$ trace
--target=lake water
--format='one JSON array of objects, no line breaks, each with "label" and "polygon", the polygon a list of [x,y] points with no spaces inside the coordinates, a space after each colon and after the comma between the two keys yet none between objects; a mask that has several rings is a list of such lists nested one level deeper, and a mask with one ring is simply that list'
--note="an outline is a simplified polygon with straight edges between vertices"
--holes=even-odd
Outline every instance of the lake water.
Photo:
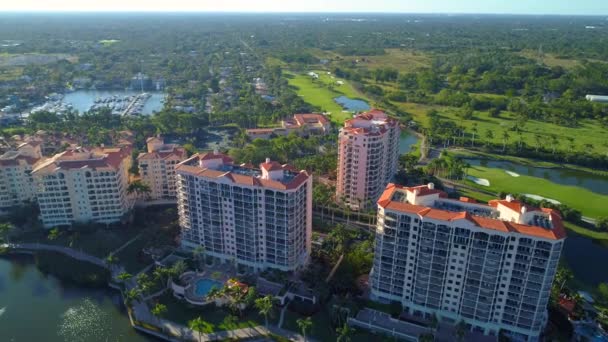
[{"label": "lake water", "polygon": [[598,175],[588,172],[562,168],[546,168],[523,165],[507,161],[498,161],[481,159],[465,158],[466,161],[473,166],[479,166],[504,169],[524,175],[542,178],[561,185],[578,186],[599,194],[608,195],[608,177]]},{"label": "lake water", "polygon": [[402,131],[401,133],[399,145],[399,154],[403,154],[407,153],[412,152],[411,147],[417,143],[419,139],[416,135],[411,134],[407,132]]},{"label": "lake water", "polygon": [[568,233],[562,254],[563,258],[571,269],[576,279],[591,287],[595,287],[603,282],[608,283],[608,269],[602,261],[608,260],[608,241],[599,242],[582,236],[568,230]]},{"label": "lake water", "polygon": [[334,101],[342,106],[345,110],[354,112],[365,111],[370,110],[371,108],[367,102],[362,100],[354,99],[349,98],[345,96],[342,96],[334,98]]},{"label": "lake water", "polygon": [[20,342],[38,341],[53,342],[104,342],[108,341],[135,342],[153,341],[151,339],[136,332],[131,327],[124,308],[121,304],[119,293],[108,289],[85,289],[72,286],[53,277],[42,274],[34,265],[31,256],[16,256],[9,259],[0,258],[0,340]]},{"label": "lake water", "polygon": [[[72,104],[73,108],[81,113],[86,112],[94,103],[95,99],[117,95],[122,97],[140,94],[138,91],[119,91],[121,90],[112,91],[82,90],[79,90],[65,94],[63,102]],[[160,92],[147,92],[152,95],[146,101],[142,110],[142,114],[146,115],[150,115],[161,110],[163,106],[163,101],[167,94]]]}]

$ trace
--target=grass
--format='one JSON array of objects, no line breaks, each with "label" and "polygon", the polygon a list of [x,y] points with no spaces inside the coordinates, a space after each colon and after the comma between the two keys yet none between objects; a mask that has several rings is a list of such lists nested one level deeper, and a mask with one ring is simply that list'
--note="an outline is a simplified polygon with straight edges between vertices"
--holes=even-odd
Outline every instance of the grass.
[{"label": "grass", "polygon": [[549,67],[555,67],[559,66],[567,69],[571,69],[576,67],[580,65],[580,61],[576,59],[560,58],[553,54],[548,53],[544,53],[540,57],[537,50],[522,50],[519,55],[536,61],[545,65]]},{"label": "grass", "polygon": [[408,73],[417,71],[431,66],[431,57],[421,52],[408,49],[401,49],[396,48],[392,49],[385,49],[385,55],[369,56],[339,56],[346,61],[352,61],[359,60],[359,65],[372,69],[383,67],[389,67],[397,69],[401,73]]},{"label": "grass", "polygon": [[[531,120],[527,121],[522,131],[522,141],[530,146],[537,146],[535,135],[541,136],[541,144],[547,149],[551,149],[551,135],[555,135],[558,139],[557,150],[568,150],[570,147],[566,137],[574,137],[573,151],[586,151],[601,154],[608,153],[608,142],[605,138],[606,130],[595,120],[586,119],[580,121],[578,127],[567,127],[541,121]],[[441,118],[455,122],[464,127],[470,136],[475,123],[478,131],[476,139],[477,144],[487,141],[486,132],[491,130],[493,134],[492,143],[503,144],[503,132],[507,131],[510,136],[506,144],[516,144],[520,137],[514,132],[509,130],[516,124],[515,115],[506,111],[501,112],[499,117],[490,117],[487,112],[475,111],[473,119],[464,120],[458,116],[458,108],[445,106],[410,103],[394,103],[401,109],[411,114],[418,123],[425,127],[429,126],[428,110],[434,109],[438,111]]]},{"label": "grass", "polygon": [[146,263],[146,260],[142,260],[140,256],[140,251],[148,245],[148,241],[144,237],[140,237],[140,238],[134,241],[118,253],[116,255],[118,258],[120,264],[124,266],[127,271],[133,274],[137,273],[145,267],[152,261]]},{"label": "grass", "polygon": [[573,231],[578,234],[594,240],[607,240],[608,242],[608,232],[602,232],[592,229],[584,227],[581,226],[570,222],[565,222],[565,227],[569,230]]},{"label": "grass", "polygon": [[563,164],[552,162],[539,160],[520,157],[507,155],[504,155],[461,149],[450,150],[450,154],[463,158],[477,158],[493,160],[507,161],[527,166],[545,168],[566,168],[595,174],[603,176],[608,176],[608,171],[598,170],[577,165],[567,164]]},{"label": "grass", "polygon": [[[200,306],[195,306],[177,299],[170,294],[166,294],[158,298],[159,302],[167,306],[167,313],[162,317],[180,324],[187,325],[190,320],[201,317],[207,324],[205,333],[209,333],[257,326],[265,324],[264,317],[258,314],[255,309],[245,310],[243,317],[239,317],[233,323],[225,318],[232,315],[227,309],[222,308],[218,308],[214,305]],[[275,319],[278,319],[278,310],[275,310]],[[269,323],[276,324],[270,316]]]},{"label": "grass", "polygon": [[[350,82],[338,78],[332,79],[332,75],[328,75],[327,72],[315,70],[314,72],[319,75],[319,79],[313,80],[314,79],[306,74],[308,73],[298,74],[290,72],[285,72],[288,78],[289,84],[296,88],[298,95],[302,97],[304,101],[320,109],[324,112],[330,113],[331,120],[338,124],[342,123],[347,119],[352,117],[352,113],[347,112],[338,104],[333,99],[342,95],[355,99],[361,99],[369,102],[370,101],[357,91]],[[338,85],[336,81],[343,81],[344,85]],[[330,89],[330,85],[333,85],[333,89]]]},{"label": "grass", "polygon": [[[312,326],[308,332],[307,330],[307,336],[319,341],[335,341],[336,339],[335,329],[331,325],[331,317],[325,308],[311,316],[312,322]],[[306,316],[287,310],[285,314],[284,320],[282,328],[296,332],[301,333],[301,331],[297,324],[298,319],[306,318]]]},{"label": "grass", "polygon": [[596,218],[605,215],[608,202],[608,196],[595,193],[580,187],[563,185],[554,183],[542,178],[520,175],[520,177],[515,178],[509,175],[503,169],[474,166],[468,169],[468,174],[475,177],[488,179],[490,183],[489,187],[478,185],[468,179],[466,183],[477,188],[497,192],[502,191],[521,194],[526,193],[539,195],[548,198],[554,199],[573,208],[580,210],[584,216]]}]

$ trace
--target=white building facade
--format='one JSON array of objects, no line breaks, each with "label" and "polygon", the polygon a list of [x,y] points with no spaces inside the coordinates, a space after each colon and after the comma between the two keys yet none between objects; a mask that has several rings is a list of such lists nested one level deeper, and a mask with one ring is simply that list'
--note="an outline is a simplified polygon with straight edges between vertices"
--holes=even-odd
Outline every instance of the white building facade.
[{"label": "white building facade", "polygon": [[219,153],[198,154],[177,165],[178,191],[178,210],[182,236],[182,246],[188,248],[204,247],[206,255],[247,267],[255,271],[271,268],[286,271],[293,271],[305,265],[308,261],[311,249],[312,219],[312,177],[304,171],[297,171],[287,165],[282,165],[268,160],[257,169],[250,165],[235,165],[230,157]]},{"label": "white building facade", "polygon": [[40,210],[40,218],[45,228],[71,225],[75,223],[86,223],[91,222],[109,224],[123,221],[127,213],[132,209],[133,201],[127,194],[128,180],[128,170],[131,164],[131,150],[128,146],[120,148],[102,148],[89,150],[82,148],[72,149],[56,155],[37,164],[32,172],[36,187],[36,191]]},{"label": "white building facade", "polygon": [[30,145],[25,144],[25,146],[19,148],[15,151],[9,151],[0,156],[0,212],[4,212],[12,207],[21,205],[29,201],[34,201],[35,197],[34,184],[31,172],[34,165],[41,157],[40,153],[29,148],[26,148]]},{"label": "white building facade", "polygon": [[432,184],[409,188],[389,184],[378,202],[378,218],[374,262],[370,277],[372,297],[379,300],[400,302],[409,314],[428,317],[435,315],[442,321],[455,324],[463,320],[469,329],[497,337],[501,329],[514,340],[537,341],[548,320],[547,306],[551,288],[566,235],[559,213],[553,210],[532,208],[512,199],[491,201],[488,205],[479,204],[465,198],[458,200],[447,199],[444,192],[433,189]]},{"label": "white building facade", "polygon": [[341,203],[355,210],[372,207],[386,186],[397,172],[398,166],[400,130],[397,120],[391,118],[381,111],[376,110],[361,114],[352,119],[346,121],[339,134],[338,165],[337,169],[336,200]]},{"label": "white building facade", "polygon": [[142,181],[150,187],[149,199],[153,200],[166,199],[174,200],[177,196],[176,187],[177,181],[175,168],[178,163],[186,159],[186,152],[184,148],[174,144],[164,144],[163,138],[154,137],[147,139],[147,152],[139,154],[137,159],[139,171]]}]

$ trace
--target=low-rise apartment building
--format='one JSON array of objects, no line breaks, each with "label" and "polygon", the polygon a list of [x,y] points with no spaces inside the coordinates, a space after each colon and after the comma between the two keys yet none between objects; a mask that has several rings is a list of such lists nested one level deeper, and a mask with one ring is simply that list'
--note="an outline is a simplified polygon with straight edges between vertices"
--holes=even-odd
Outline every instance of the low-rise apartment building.
[{"label": "low-rise apartment building", "polygon": [[250,165],[236,165],[231,158],[223,154],[216,152],[196,155],[179,164],[176,169],[178,177],[178,210],[182,236],[182,246],[188,248],[204,247],[206,255],[247,267],[255,271],[271,268],[286,271],[293,271],[305,265],[308,261],[311,249],[312,219],[312,177],[304,171],[298,171],[287,165],[282,165],[268,159],[257,168]]},{"label": "low-rise apartment building", "polygon": [[293,132],[301,136],[318,135],[325,135],[331,132],[331,124],[327,118],[322,114],[309,113],[307,114],[294,114],[293,118],[289,118],[281,121],[281,127],[269,128],[261,128],[247,129],[246,134],[252,139],[260,138],[263,139],[268,139],[274,136],[283,136],[288,135]]},{"label": "low-rise apartment building", "polygon": [[184,148],[175,144],[164,144],[164,140],[159,137],[147,138],[147,152],[139,154],[137,160],[140,174],[142,181],[150,187],[149,199],[153,200],[166,199],[176,199],[176,175],[175,168],[178,163],[186,159],[187,155]]},{"label": "low-rise apartment building", "polygon": [[98,148],[90,149],[80,148],[70,149],[45,160],[39,161],[32,170],[40,211],[40,217],[44,226],[48,228],[71,225],[75,223],[83,223],[92,222],[108,224],[122,221],[131,209],[134,201],[127,195],[128,179],[128,173],[131,163],[131,147],[122,147],[120,148]]},{"label": "low-rise apartment building", "polygon": [[407,188],[389,183],[378,202],[378,217],[373,268],[370,274],[371,296],[378,300],[400,302],[409,314],[430,317],[435,314],[440,320],[453,324],[464,321],[469,329],[495,336],[502,330],[514,340],[537,341],[548,320],[547,306],[553,281],[566,235],[559,212],[551,209],[541,209],[528,206],[510,196],[503,200],[490,201],[488,205],[477,203],[466,198],[448,199],[445,192],[433,188],[433,184]]},{"label": "low-rise apartment building", "polygon": [[380,110],[374,110],[361,114],[352,119],[346,121],[339,134],[338,162],[336,192],[336,200],[341,203],[355,210],[372,207],[387,184],[397,172],[398,166],[400,130],[398,121],[390,117]]}]

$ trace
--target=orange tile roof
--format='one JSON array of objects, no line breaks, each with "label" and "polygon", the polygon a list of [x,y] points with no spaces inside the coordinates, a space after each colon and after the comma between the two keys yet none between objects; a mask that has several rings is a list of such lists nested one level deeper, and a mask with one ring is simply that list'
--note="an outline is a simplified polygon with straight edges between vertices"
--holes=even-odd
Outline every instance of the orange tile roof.
[{"label": "orange tile roof", "polygon": [[[202,168],[197,165],[188,165],[187,163],[197,158],[202,159],[217,159],[222,158],[224,164],[232,164],[232,158],[222,154],[211,154],[207,153],[194,156],[176,166],[176,170],[207,178],[220,178],[224,177],[234,183],[251,186],[258,186],[282,190],[296,189],[308,180],[311,176],[305,171],[301,171],[294,177],[287,182],[277,181],[279,180],[264,179],[251,175],[246,175],[230,171],[223,171],[206,168]],[[281,165],[276,162],[272,161],[269,163],[262,163],[260,167],[269,167],[270,171],[275,170],[287,170],[291,171],[295,168],[289,165]],[[246,167],[253,169],[253,165],[242,164]]]},{"label": "orange tile roof", "polygon": [[[509,233],[516,233],[553,240],[562,239],[566,237],[566,233],[559,212],[553,209],[542,208],[542,211],[549,214],[553,227],[552,229],[547,229],[540,227],[504,221],[486,217],[473,215],[467,212],[456,212],[433,208],[402,202],[392,200],[394,193],[398,190],[412,191],[414,189],[425,187],[429,190],[427,186],[411,187],[410,188],[390,183],[381,196],[377,203],[382,207],[386,209],[414,214],[432,219],[444,221],[466,220],[472,223],[478,227]],[[495,205],[502,200],[492,201]],[[508,207],[516,208],[516,204]],[[530,207],[532,211],[538,209]]]}]

